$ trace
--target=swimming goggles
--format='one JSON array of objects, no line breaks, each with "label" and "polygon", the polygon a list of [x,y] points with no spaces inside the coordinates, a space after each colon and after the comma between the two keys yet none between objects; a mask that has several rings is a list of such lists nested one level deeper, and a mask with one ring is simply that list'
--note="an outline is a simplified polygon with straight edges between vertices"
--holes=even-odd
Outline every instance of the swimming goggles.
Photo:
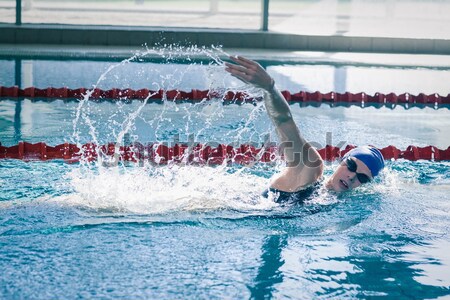
[{"label": "swimming goggles", "polygon": [[363,184],[368,182],[371,180],[369,176],[363,173],[359,173],[355,171],[357,171],[357,163],[350,157],[349,156],[346,160],[346,164],[347,168],[350,172],[354,172],[356,175],[361,184]]}]

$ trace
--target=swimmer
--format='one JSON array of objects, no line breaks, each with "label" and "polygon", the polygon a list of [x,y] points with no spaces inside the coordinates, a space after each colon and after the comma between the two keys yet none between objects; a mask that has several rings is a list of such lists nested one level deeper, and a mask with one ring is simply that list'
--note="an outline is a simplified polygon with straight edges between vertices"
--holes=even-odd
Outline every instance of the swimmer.
[{"label": "swimmer", "polygon": [[256,62],[240,56],[229,57],[235,63],[225,63],[225,70],[235,77],[243,81],[254,85],[264,90],[264,103],[269,117],[273,123],[280,141],[280,149],[284,154],[286,166],[282,171],[271,178],[270,190],[279,194],[276,202],[295,201],[303,201],[321,186],[338,193],[352,190],[363,184],[371,181],[384,168],[384,159],[380,151],[374,147],[366,146],[358,147],[349,151],[331,177],[326,180],[322,180],[324,164],[322,159],[317,150],[307,142],[294,122],[289,105],[282,94],[277,88],[273,78]]}]

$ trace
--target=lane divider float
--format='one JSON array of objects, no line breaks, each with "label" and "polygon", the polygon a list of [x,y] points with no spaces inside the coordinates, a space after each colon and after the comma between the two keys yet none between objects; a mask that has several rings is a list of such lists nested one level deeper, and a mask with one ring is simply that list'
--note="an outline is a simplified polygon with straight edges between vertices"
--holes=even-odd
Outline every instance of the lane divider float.
[{"label": "lane divider float", "polygon": [[[21,142],[11,147],[0,146],[0,159],[43,160],[63,159],[67,162],[94,161],[101,157],[110,161],[112,160],[134,162],[146,161],[157,164],[166,164],[170,162],[178,163],[215,165],[225,163],[249,164],[259,162],[273,162],[281,158],[279,148],[275,145],[257,147],[245,144],[235,147],[231,145],[221,144],[213,146],[206,144],[189,145],[185,144],[176,144],[170,147],[163,143],[144,145],[136,142],[131,145],[117,146],[113,143],[98,145],[91,143],[82,144],[79,148],[76,144],[65,143],[54,146],[47,145],[43,142],[36,143]],[[393,160],[402,159],[414,161],[421,160],[450,161],[450,146],[446,149],[440,149],[434,146],[419,147],[411,145],[402,151],[393,145],[379,149],[386,160]],[[334,161],[339,159],[356,146],[348,145],[342,149],[335,146],[327,145],[326,147],[318,150],[322,158],[327,161]]]},{"label": "lane divider float", "polygon": [[[176,102],[188,101],[199,102],[204,100],[221,99],[226,103],[232,103],[253,102],[261,100],[250,96],[244,92],[238,91],[228,91],[223,94],[212,90],[204,90],[192,89],[191,91],[169,90],[159,90],[155,91],[144,88],[139,90],[114,88],[109,90],[80,88],[76,89],[70,89],[65,87],[59,88],[50,87],[42,89],[34,87],[30,87],[22,89],[16,86],[8,87],[0,86],[0,98],[14,98],[18,99],[25,98],[38,99],[42,100],[47,99],[59,99],[80,100],[89,92],[90,93],[89,99],[95,101],[109,100],[130,102],[132,100],[142,100],[149,97],[149,101],[155,101],[168,100]],[[380,105],[393,104],[421,105],[439,107],[450,104],[450,94],[446,95],[440,95],[437,93],[429,94],[419,93],[417,96],[409,93],[398,94],[392,93],[385,94],[376,92],[373,96],[363,92],[359,93],[352,93],[348,92],[342,93],[332,92],[326,93],[301,91],[296,93],[292,93],[288,91],[281,91],[289,103],[344,103],[353,105],[364,104],[376,104]]]}]

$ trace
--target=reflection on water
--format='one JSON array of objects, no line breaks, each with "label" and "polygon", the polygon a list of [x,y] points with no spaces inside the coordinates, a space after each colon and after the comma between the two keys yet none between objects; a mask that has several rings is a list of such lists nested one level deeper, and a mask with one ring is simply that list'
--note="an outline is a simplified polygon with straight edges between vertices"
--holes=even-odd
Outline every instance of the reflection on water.
[{"label": "reflection on water", "polygon": [[[253,282],[249,287],[252,299],[289,298],[328,297],[337,298],[361,298],[385,296],[398,299],[407,298],[419,299],[430,298],[436,298],[450,295],[450,287],[446,281],[446,275],[435,272],[448,270],[448,264],[444,264],[438,259],[423,254],[422,264],[426,265],[427,273],[417,268],[417,264],[422,260],[417,257],[412,257],[414,253],[407,250],[413,246],[416,252],[424,253],[429,245],[425,242],[421,244],[405,236],[395,237],[387,234],[373,235],[367,234],[359,236],[352,236],[347,240],[341,240],[335,237],[327,237],[327,239],[290,239],[284,235],[273,235],[265,238],[261,250],[260,264]],[[430,277],[441,278],[437,280],[425,282]],[[435,266],[432,276],[429,271]]]},{"label": "reflection on water", "polygon": [[[406,235],[393,236],[385,234],[381,234],[377,236],[363,235],[355,238],[352,242],[352,251],[348,257],[337,258],[338,260],[349,261],[362,272],[356,273],[351,273],[347,274],[346,282],[358,283],[360,296],[370,296],[385,295],[396,298],[414,298],[418,299],[431,298],[436,298],[450,294],[450,287],[443,284],[437,286],[417,281],[417,277],[421,275],[422,271],[416,270],[417,258],[413,260],[406,259],[404,257],[412,254],[408,249],[413,245],[422,252],[427,252],[429,246],[427,241],[420,241],[414,240]],[[434,258],[427,253],[428,260],[428,264],[442,264],[438,259]],[[448,266],[441,266],[444,271]],[[366,257],[361,260],[361,256]],[[354,249],[357,247],[362,249]]]},{"label": "reflection on water", "polygon": [[286,237],[277,235],[273,235],[265,238],[262,247],[262,252],[257,275],[254,280],[254,285],[248,287],[251,293],[251,299],[269,299],[273,297],[276,290],[276,285],[283,282],[284,277],[283,273],[280,269],[285,262],[281,254],[287,243]]}]

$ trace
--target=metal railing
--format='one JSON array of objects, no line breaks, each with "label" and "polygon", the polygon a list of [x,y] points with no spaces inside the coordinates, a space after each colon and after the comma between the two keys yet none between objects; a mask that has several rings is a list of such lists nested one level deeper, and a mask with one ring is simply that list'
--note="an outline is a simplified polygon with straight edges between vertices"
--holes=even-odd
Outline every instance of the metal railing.
[{"label": "metal railing", "polygon": [[[261,0],[261,8],[262,6],[261,14],[260,31],[268,31],[269,25],[269,0]],[[15,25],[22,25],[22,0],[16,0],[16,18]],[[219,0],[210,0],[209,9],[211,13],[218,13],[218,4]],[[32,0],[25,0],[25,8],[30,9],[32,6]],[[143,0],[136,0],[137,4],[143,3]]]}]

